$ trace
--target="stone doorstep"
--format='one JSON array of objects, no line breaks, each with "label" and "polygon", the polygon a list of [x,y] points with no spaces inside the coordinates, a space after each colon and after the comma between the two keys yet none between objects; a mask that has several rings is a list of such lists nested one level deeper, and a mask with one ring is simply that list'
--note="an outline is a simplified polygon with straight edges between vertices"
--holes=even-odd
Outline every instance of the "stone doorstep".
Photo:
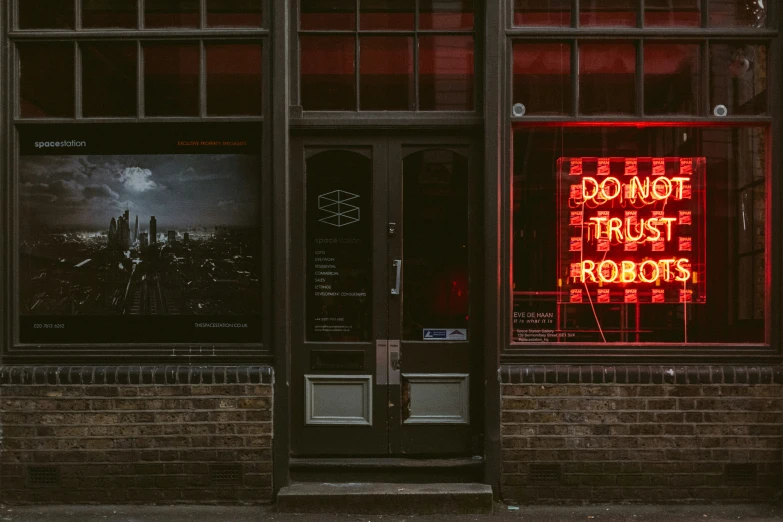
[{"label": "stone doorstep", "polygon": [[493,507],[492,489],[489,485],[473,483],[439,483],[421,484],[399,483],[321,483],[295,483],[280,490],[277,496],[277,511],[283,513],[388,514],[403,515],[446,514],[491,514]]}]

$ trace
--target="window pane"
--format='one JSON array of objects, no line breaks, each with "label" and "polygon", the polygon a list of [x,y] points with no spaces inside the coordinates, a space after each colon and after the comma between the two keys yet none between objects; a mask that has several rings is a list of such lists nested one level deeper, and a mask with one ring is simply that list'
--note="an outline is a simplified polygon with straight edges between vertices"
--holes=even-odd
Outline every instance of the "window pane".
[{"label": "window pane", "polygon": [[166,44],[146,44],[144,50],[145,88],[145,115],[150,116],[197,116],[199,112],[199,46],[195,44]]},{"label": "window pane", "polygon": [[301,104],[305,110],[356,110],[355,57],[355,41],[353,36],[302,36],[300,40],[301,64]]},{"label": "window pane", "polygon": [[137,103],[137,48],[136,43],[82,43],[83,101],[83,113],[85,117],[120,116],[135,116]]},{"label": "window pane", "polygon": [[414,110],[415,91],[413,64],[413,37],[372,36],[360,38],[360,110]]},{"label": "window pane", "polygon": [[355,0],[300,0],[300,28],[303,30],[355,30],[356,26],[356,4]]},{"label": "window pane", "polygon": [[365,30],[385,29],[402,30],[414,30],[415,0],[360,0],[360,29]]},{"label": "window pane", "polygon": [[307,161],[306,192],[307,196],[306,213],[307,258],[306,337],[307,341],[336,342],[363,342],[373,340],[373,225],[372,160],[355,152],[343,151],[327,151],[310,157]]},{"label": "window pane", "polygon": [[263,14],[262,10],[263,4],[262,0],[208,0],[207,5],[207,25],[211,27],[261,27],[263,22]]},{"label": "window pane", "polygon": [[550,26],[567,27],[571,25],[571,0],[514,0],[514,24],[518,26]]},{"label": "window pane", "polygon": [[137,9],[137,0],[82,0],[82,24],[84,28],[136,28],[138,24]]},{"label": "window pane", "polygon": [[210,44],[206,46],[207,60],[207,112],[211,115],[262,115],[262,48],[260,44]]},{"label": "window pane", "polygon": [[717,27],[755,27],[759,28],[766,27],[767,11],[766,7],[769,0],[710,0],[709,10],[710,26]]},{"label": "window pane", "polygon": [[632,114],[635,110],[635,85],[636,47],[632,44],[618,42],[610,43],[580,44],[579,49],[580,56],[579,67],[580,74],[579,109],[581,114]]},{"label": "window pane", "polygon": [[700,90],[701,82],[699,48],[698,44],[670,44],[644,43],[644,99],[645,113],[649,115],[676,114],[700,114]]},{"label": "window pane", "polygon": [[[520,128],[514,132],[513,231],[514,338],[518,342],[623,342],[764,343],[765,281],[765,182],[758,182],[746,197],[735,186],[742,167],[734,159],[748,144],[739,138],[738,127],[592,127]],[[754,253],[745,253],[735,231],[746,225],[758,239]],[[750,205],[750,211],[742,211],[742,204]]]},{"label": "window pane", "polygon": [[72,0],[17,0],[18,10],[18,23],[20,29],[73,29],[75,21],[74,4]]},{"label": "window pane", "polygon": [[472,29],[474,25],[474,4],[473,0],[420,0],[419,27],[423,30],[429,30]]},{"label": "window pane", "polygon": [[633,27],[637,27],[637,15],[638,9],[636,0],[580,0],[580,12],[579,21],[581,26],[610,26]]},{"label": "window pane", "polygon": [[198,27],[200,18],[199,14],[200,4],[199,0],[145,0],[145,27],[150,28],[169,28],[173,27],[194,28]]},{"label": "window pane", "polygon": [[571,81],[571,52],[569,44],[557,43],[532,44],[528,43],[515,43],[513,48],[514,56],[513,102],[525,105],[525,114],[570,114],[572,110]]},{"label": "window pane", "polygon": [[20,76],[20,96],[21,116],[30,118],[49,117],[57,117],[70,118],[74,116],[75,99],[74,74],[74,49],[71,43],[27,43],[19,44]]},{"label": "window pane", "polygon": [[728,111],[728,115],[750,115],[766,113],[768,101],[767,84],[767,47],[763,45],[748,45],[741,43],[716,43],[710,45],[710,83],[711,97],[710,104],[713,109],[719,105],[723,105]]},{"label": "window pane", "polygon": [[403,170],[403,286],[405,298],[403,305],[403,339],[422,341],[425,328],[469,329],[469,301],[468,196],[469,192],[467,159],[453,152],[442,150],[428,150],[410,155],[404,159]]},{"label": "window pane", "polygon": [[685,27],[697,27],[701,26],[701,19],[700,0],[645,0],[645,13],[644,22],[646,26]]},{"label": "window pane", "polygon": [[472,36],[420,36],[419,41],[419,105],[421,110],[474,110],[474,44]]}]

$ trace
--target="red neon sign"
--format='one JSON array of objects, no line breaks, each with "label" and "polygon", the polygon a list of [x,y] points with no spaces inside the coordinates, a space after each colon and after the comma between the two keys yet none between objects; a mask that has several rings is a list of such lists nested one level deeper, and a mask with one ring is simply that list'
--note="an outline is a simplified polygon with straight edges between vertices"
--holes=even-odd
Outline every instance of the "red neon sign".
[{"label": "red neon sign", "polygon": [[584,157],[558,159],[559,273],[559,303],[656,303],[706,302],[706,267],[705,158],[655,157],[624,158],[620,157]]}]

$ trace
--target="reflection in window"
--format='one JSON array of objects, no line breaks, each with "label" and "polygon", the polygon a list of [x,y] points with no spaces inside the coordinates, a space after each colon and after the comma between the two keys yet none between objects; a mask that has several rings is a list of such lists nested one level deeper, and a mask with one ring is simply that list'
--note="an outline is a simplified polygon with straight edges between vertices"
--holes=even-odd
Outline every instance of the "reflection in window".
[{"label": "reflection in window", "polygon": [[514,57],[513,102],[524,104],[527,114],[533,115],[546,114],[570,114],[572,109],[571,86],[571,49],[569,44],[559,43],[515,43],[513,49]]},{"label": "reflection in window", "polygon": [[709,0],[709,9],[710,27],[743,27],[762,28],[766,26],[767,20],[767,3],[771,0]]},{"label": "reflection in window", "polygon": [[195,44],[157,43],[144,45],[145,115],[150,116],[197,116],[199,112],[199,46]]},{"label": "reflection in window", "polygon": [[415,0],[360,0],[360,30],[413,30],[415,21]]},{"label": "reflection in window", "polygon": [[636,27],[638,7],[636,0],[580,0],[580,10],[579,23],[583,26],[602,26],[625,27]]},{"label": "reflection in window", "polygon": [[137,10],[137,0],[82,0],[82,26],[89,29],[108,28],[136,28],[138,23]]},{"label": "reflection in window", "polygon": [[263,4],[262,0],[208,0],[207,5],[207,26],[212,27],[261,27],[263,22],[263,15],[262,10]]},{"label": "reflection in window", "polygon": [[766,113],[768,104],[767,81],[768,58],[767,53],[768,48],[764,45],[748,44],[737,42],[730,43],[713,43],[709,46],[710,54],[710,103],[712,108],[718,105],[724,105],[728,110],[728,115],[754,115]]},{"label": "reflection in window", "polygon": [[579,45],[579,110],[581,114],[631,114],[635,112],[635,92],[636,48],[633,44],[621,42],[583,43]]},{"label": "reflection in window", "polygon": [[74,78],[74,49],[72,44],[54,43],[25,43],[18,46],[20,69],[20,115],[25,118],[57,117],[72,118],[74,114],[75,83]]},{"label": "reflection in window", "polygon": [[150,28],[195,28],[199,26],[200,14],[199,16],[200,4],[199,0],[145,0],[144,4],[145,8],[145,27]]},{"label": "reflection in window", "polygon": [[420,0],[419,27],[422,30],[465,30],[472,29],[474,25],[474,4],[473,0]]},{"label": "reflection in window", "polygon": [[469,319],[469,304],[468,197],[469,193],[467,159],[453,152],[444,150],[430,150],[412,154],[404,159],[403,170],[403,296],[403,340],[423,340],[423,330],[431,328],[467,329]]},{"label": "reflection in window", "polygon": [[[578,127],[519,129],[514,132],[513,269],[514,312],[513,338],[517,342],[618,342],[761,343],[765,341],[766,235],[766,174],[765,165],[766,133],[760,128],[704,127],[591,127]],[[648,169],[659,157],[663,175],[689,175],[678,158],[704,158],[703,210],[683,214],[674,207],[689,204],[690,198],[668,202],[662,214],[671,213],[677,218],[672,241],[663,243],[665,255],[697,257],[696,245],[702,244],[704,251],[703,278],[689,278],[680,296],[656,282],[617,282],[586,285],[579,296],[564,292],[574,274],[558,260],[558,250],[569,261],[574,253],[560,249],[562,236],[580,228],[578,208],[575,215],[557,216],[558,182],[568,184],[578,173],[600,169],[605,158],[608,171],[597,171],[601,180],[617,177],[621,181],[652,175]],[[605,259],[645,260],[662,255],[653,250],[658,243],[618,242],[613,239],[609,241]],[[609,217],[620,216],[619,221],[643,218],[643,211],[629,203],[627,192],[615,203],[607,204]],[[685,304],[700,283],[705,290],[705,302]],[[571,163],[557,174],[558,158],[583,158],[583,163]],[[693,199],[698,188],[694,177],[693,184],[684,194]],[[528,314],[542,318],[544,322],[527,321]],[[648,265],[646,275],[650,279],[654,267]],[[589,233],[582,241],[596,241]],[[604,276],[611,280],[610,266]],[[589,183],[584,194],[593,191]],[[707,227],[700,229],[701,218]]]},{"label": "reflection in window", "polygon": [[301,36],[300,41],[301,104],[305,110],[356,110],[355,57],[354,36]]},{"label": "reflection in window", "polygon": [[644,102],[645,114],[652,115],[675,114],[696,114],[700,112],[701,73],[698,44],[658,43],[644,43]]},{"label": "reflection in window", "polygon": [[354,30],[356,27],[356,5],[355,0],[300,0],[300,29],[305,30]]},{"label": "reflection in window", "polygon": [[207,114],[212,115],[262,115],[262,49],[260,44],[206,44],[207,60]]},{"label": "reflection in window", "polygon": [[673,27],[697,27],[701,26],[701,19],[700,0],[645,0],[644,22],[646,26]]},{"label": "reflection in window", "polygon": [[567,27],[571,25],[571,0],[514,0],[514,24],[518,26],[546,26]]},{"label": "reflection in window", "polygon": [[474,106],[474,45],[472,36],[420,36],[419,41],[419,86],[421,110],[452,110],[457,111],[472,110]]},{"label": "reflection in window", "polygon": [[67,0],[17,0],[18,12],[18,24],[20,29],[73,29],[75,17],[73,1]]},{"label": "reflection in window", "polygon": [[137,104],[137,47],[135,43],[119,43],[104,42],[100,43],[85,43],[81,45],[82,57],[82,76],[83,92],[82,96],[83,112],[84,117],[135,116]]},{"label": "reflection in window", "polygon": [[413,38],[393,36],[361,36],[360,41],[361,68],[360,73],[360,110],[414,110],[415,90],[413,64]]}]

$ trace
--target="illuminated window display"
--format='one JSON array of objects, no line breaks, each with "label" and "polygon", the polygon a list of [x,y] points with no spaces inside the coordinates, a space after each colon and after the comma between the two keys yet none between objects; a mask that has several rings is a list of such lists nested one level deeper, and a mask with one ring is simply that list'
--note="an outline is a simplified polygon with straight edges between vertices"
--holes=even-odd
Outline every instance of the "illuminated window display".
[{"label": "illuminated window display", "polygon": [[646,127],[636,126],[588,126],[521,128],[514,133],[513,235],[513,342],[619,342],[760,343],[765,341],[764,313],[768,276],[766,258],[766,156],[768,148],[765,129],[755,127]]}]

